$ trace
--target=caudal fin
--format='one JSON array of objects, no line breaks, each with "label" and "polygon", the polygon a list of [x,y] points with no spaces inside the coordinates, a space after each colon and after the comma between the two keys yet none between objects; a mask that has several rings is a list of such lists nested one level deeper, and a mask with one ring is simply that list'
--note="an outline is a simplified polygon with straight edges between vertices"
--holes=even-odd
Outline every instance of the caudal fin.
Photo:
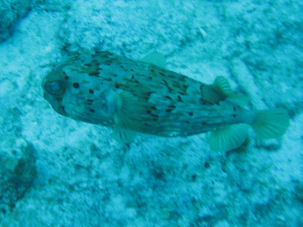
[{"label": "caudal fin", "polygon": [[254,130],[261,139],[277,138],[282,136],[286,131],[289,125],[289,117],[287,111],[283,109],[274,109],[270,110],[262,110],[257,112],[252,123],[252,126]]}]

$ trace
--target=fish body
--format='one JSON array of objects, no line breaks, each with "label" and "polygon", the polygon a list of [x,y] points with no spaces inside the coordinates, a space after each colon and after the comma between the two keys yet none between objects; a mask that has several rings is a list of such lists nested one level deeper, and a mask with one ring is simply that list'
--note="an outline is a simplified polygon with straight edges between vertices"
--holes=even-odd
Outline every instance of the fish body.
[{"label": "fish body", "polygon": [[[133,60],[104,51],[98,51],[91,54],[75,54],[67,59],[47,75],[42,85],[44,92],[44,96],[57,112],[73,119],[111,127],[115,129],[123,129],[166,137],[179,136],[187,136],[220,129],[230,125],[241,123],[252,124],[256,121],[256,111],[249,111],[241,107],[235,100],[228,82],[222,77],[218,77],[213,84],[206,84],[183,75],[160,67],[154,64]],[[277,134],[284,133],[284,129]]]}]

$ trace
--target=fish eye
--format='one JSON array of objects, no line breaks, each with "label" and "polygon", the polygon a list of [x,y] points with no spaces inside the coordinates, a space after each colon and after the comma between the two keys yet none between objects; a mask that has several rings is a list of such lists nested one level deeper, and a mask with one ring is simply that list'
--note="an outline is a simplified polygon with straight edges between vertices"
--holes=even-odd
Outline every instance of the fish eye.
[{"label": "fish eye", "polygon": [[65,90],[65,84],[61,81],[57,80],[55,81],[51,81],[46,83],[44,87],[46,90],[48,92],[53,95],[57,96],[62,94]]}]

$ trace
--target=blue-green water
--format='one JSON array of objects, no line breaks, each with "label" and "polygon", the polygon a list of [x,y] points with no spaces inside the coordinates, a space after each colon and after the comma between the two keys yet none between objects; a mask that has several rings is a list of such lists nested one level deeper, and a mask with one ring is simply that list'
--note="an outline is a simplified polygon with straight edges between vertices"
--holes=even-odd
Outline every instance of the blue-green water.
[{"label": "blue-green water", "polygon": [[[74,1],[0,1],[0,120],[1,124],[0,133],[0,226],[221,226],[302,226],[303,190],[302,174],[303,153],[302,136],[303,126],[302,103],[303,55],[302,51],[303,29],[303,4],[298,1],[260,1],[256,0],[234,1],[158,1],[121,1],[80,0]],[[260,109],[280,107],[287,110],[291,118],[289,129],[281,139],[260,141],[251,130],[247,148],[229,152],[212,152],[208,144],[208,134],[204,134],[182,138],[162,138],[146,135],[138,135],[134,141],[127,146],[115,141],[112,129],[75,121],[57,114],[43,97],[42,82],[46,75],[70,52],[91,51],[95,48],[108,51],[134,59],[142,59],[147,53],[160,52],[166,57],[166,68],[209,84],[218,76],[224,76],[230,81],[233,89],[250,97],[249,104],[251,109]]]}]

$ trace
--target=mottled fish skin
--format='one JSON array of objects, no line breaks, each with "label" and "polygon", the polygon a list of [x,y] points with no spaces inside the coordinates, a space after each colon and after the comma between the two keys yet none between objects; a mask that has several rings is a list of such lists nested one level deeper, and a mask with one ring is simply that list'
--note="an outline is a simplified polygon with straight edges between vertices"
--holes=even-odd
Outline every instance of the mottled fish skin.
[{"label": "mottled fish skin", "polygon": [[[173,136],[185,136],[202,133],[235,123],[250,123],[252,116],[250,112],[231,102],[212,86],[205,84],[180,74],[159,67],[153,64],[133,60],[107,52],[97,51],[92,54],[75,54],[66,60],[47,75],[42,85],[44,90],[44,96],[58,113],[77,120],[119,128],[127,129],[144,133],[168,137]],[[213,92],[215,97],[208,99],[209,92]]]}]

